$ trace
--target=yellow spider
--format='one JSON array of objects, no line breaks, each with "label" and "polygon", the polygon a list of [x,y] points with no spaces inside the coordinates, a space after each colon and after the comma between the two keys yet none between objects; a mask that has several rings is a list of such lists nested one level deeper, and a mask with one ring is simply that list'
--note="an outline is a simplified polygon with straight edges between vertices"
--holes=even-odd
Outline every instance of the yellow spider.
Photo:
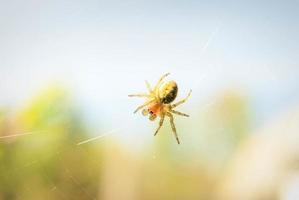
[{"label": "yellow spider", "polygon": [[192,90],[188,93],[187,97],[177,102],[178,103],[169,104],[174,101],[177,95],[178,91],[178,87],[175,81],[163,81],[165,77],[169,75],[169,72],[160,78],[153,90],[150,85],[146,80],[146,85],[149,93],[147,95],[146,93],[134,94],[129,95],[129,97],[143,97],[147,99],[145,103],[137,108],[134,112],[135,113],[143,108],[142,113],[146,117],[149,113],[149,118],[151,121],[155,120],[158,115],[160,118],[159,126],[156,131],[154,135],[156,135],[162,126],[166,115],[170,118],[170,123],[178,144],[180,143],[175,127],[173,114],[181,115],[182,116],[188,117],[190,116],[172,109],[184,103],[188,99],[191,94]]}]

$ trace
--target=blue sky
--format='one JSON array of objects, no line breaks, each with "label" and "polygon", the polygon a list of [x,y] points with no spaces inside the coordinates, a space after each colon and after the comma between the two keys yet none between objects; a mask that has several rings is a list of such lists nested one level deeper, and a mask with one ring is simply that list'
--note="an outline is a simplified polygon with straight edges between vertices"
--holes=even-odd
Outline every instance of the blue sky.
[{"label": "blue sky", "polygon": [[0,1],[0,94],[0,106],[20,107],[39,90],[54,82],[59,82],[70,90],[91,116],[99,117],[100,113],[107,121],[111,120],[111,116],[128,117],[127,113],[135,106],[137,102],[128,100],[126,94],[144,90],[144,79],[154,82],[164,72],[172,72],[172,78],[179,82],[181,98],[191,87],[194,92],[188,108],[190,109],[199,102],[209,101],[210,96],[226,88],[237,88],[246,93],[251,100],[256,113],[257,123],[261,123],[280,110],[298,102],[299,98],[299,22],[299,3],[295,1],[252,1],[248,2],[234,1],[65,1]]}]

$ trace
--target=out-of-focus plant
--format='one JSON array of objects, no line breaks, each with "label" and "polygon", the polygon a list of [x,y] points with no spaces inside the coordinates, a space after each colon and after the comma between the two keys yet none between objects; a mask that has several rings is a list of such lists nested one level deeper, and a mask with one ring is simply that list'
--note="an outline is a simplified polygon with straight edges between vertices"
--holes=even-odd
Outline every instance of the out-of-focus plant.
[{"label": "out-of-focus plant", "polygon": [[[55,86],[45,90],[35,97],[22,109],[13,117],[10,124],[5,124],[5,120],[1,120],[1,124],[2,135],[10,135],[26,133],[32,133],[32,134],[2,140],[0,144],[0,160],[1,164],[0,175],[0,199],[69,199],[91,199],[97,196],[100,173],[101,150],[96,146],[91,144],[83,148],[76,145],[79,140],[88,137],[88,130],[84,125],[81,119],[79,110],[73,106],[70,96],[66,91],[59,87]],[[9,129],[2,128],[9,126]],[[5,119],[5,115],[1,119]]]},{"label": "out-of-focus plant", "polygon": [[192,136],[193,140],[199,142],[199,145],[194,145],[196,151],[200,153],[205,163],[209,163],[211,169],[215,168],[215,172],[223,168],[233,155],[239,145],[246,137],[250,130],[250,117],[248,99],[237,90],[227,90],[215,96],[210,100],[210,104],[199,113],[198,118],[198,124],[191,124],[193,128],[197,127],[197,129]]}]

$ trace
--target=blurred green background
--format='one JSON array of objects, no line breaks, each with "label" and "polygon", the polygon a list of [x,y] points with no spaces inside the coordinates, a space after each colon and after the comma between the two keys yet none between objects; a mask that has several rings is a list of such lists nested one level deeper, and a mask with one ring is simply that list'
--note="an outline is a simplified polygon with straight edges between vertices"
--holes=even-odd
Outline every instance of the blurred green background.
[{"label": "blurred green background", "polygon": [[[77,1],[0,1],[0,200],[52,200],[62,199],[99,200],[172,200],[177,199],[196,200],[201,199],[230,200],[295,200],[299,199],[299,50],[298,1],[272,2],[271,3],[256,1],[247,2],[197,1],[101,1],[97,0]],[[145,79],[154,85],[162,74],[171,72],[168,78],[177,81],[179,88],[177,100],[185,97],[191,88],[193,93],[186,103],[177,109],[190,115],[189,119],[176,116],[175,121],[181,144],[177,145],[167,119],[158,136],[153,136],[159,121],[151,122],[139,113],[134,115],[133,111],[144,100],[129,98],[127,94],[146,91]]]}]

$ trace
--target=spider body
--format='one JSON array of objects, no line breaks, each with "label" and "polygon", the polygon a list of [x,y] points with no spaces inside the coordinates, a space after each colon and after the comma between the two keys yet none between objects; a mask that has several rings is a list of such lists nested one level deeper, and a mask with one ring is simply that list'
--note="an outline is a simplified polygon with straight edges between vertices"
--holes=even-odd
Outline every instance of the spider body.
[{"label": "spider body", "polygon": [[178,87],[175,81],[167,81],[163,82],[164,78],[170,74],[168,73],[161,77],[156,85],[153,90],[146,80],[146,84],[149,94],[133,94],[128,97],[142,97],[146,98],[146,102],[137,108],[134,112],[135,113],[143,108],[142,113],[145,116],[149,116],[150,121],[154,121],[158,117],[160,117],[159,127],[157,129],[154,135],[156,135],[162,126],[164,121],[165,116],[169,117],[172,129],[175,136],[178,144],[180,143],[175,127],[173,114],[181,115],[182,116],[189,117],[189,115],[174,110],[174,108],[181,104],[185,102],[191,94],[191,89],[187,97],[177,102],[178,103],[170,104],[176,99],[178,92]]},{"label": "spider body", "polygon": [[168,104],[174,101],[176,97],[178,92],[178,88],[176,82],[172,81],[167,81],[160,87],[158,93],[159,91],[159,101],[160,99],[163,104]]},{"label": "spider body", "polygon": [[159,102],[155,102],[151,104],[150,103],[147,107],[147,111],[146,108],[144,112],[143,110],[143,114],[146,113],[144,116],[148,115],[146,114],[148,113],[152,115],[154,114],[157,115],[160,113],[161,109],[161,108],[163,105],[163,104]]}]

